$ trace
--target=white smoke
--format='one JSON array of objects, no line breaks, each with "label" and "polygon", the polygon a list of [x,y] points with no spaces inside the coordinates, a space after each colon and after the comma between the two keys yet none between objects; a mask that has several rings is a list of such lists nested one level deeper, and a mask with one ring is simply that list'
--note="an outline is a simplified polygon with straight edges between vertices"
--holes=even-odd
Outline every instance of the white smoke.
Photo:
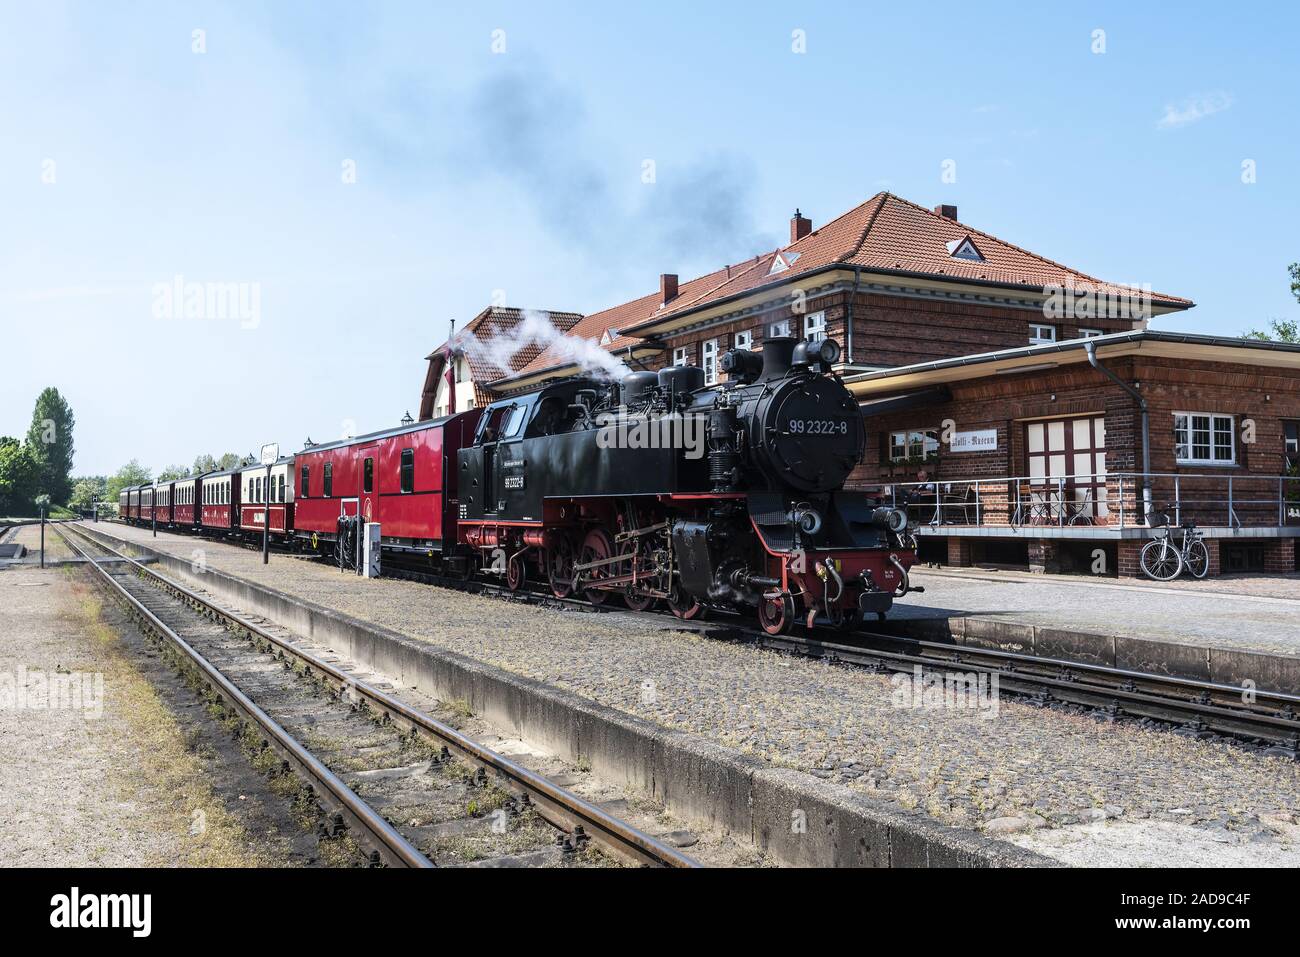
[{"label": "white smoke", "polygon": [[456,336],[453,345],[468,354],[472,360],[493,367],[504,377],[512,372],[511,362],[522,349],[534,345],[545,351],[549,349],[557,360],[576,364],[582,373],[604,380],[617,380],[630,371],[626,365],[594,341],[567,334],[555,326],[544,311],[525,310],[520,322],[510,329],[496,330],[490,338],[480,338],[468,330]]}]

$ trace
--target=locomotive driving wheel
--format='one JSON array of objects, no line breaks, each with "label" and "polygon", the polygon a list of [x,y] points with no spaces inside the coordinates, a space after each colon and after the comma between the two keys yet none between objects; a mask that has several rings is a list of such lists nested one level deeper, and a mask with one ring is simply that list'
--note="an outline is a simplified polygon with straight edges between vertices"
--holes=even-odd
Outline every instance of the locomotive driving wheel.
[{"label": "locomotive driving wheel", "polygon": [[770,598],[765,596],[759,601],[758,614],[759,621],[765,632],[772,635],[781,635],[789,632],[795,620],[796,612],[793,596],[787,594]]},{"label": "locomotive driving wheel", "polygon": [[550,585],[553,594],[558,598],[567,598],[572,592],[574,556],[573,544],[567,535],[559,534],[552,547],[548,550],[546,562]]},{"label": "locomotive driving wheel", "polygon": [[[579,554],[579,564],[586,564],[613,557],[614,553],[613,543],[606,529],[597,527],[590,530],[584,539],[582,548]],[[608,598],[611,593],[592,586],[598,583],[601,579],[609,577],[613,566],[603,565],[582,573],[588,584],[583,588],[583,597],[594,605],[602,605]]]},{"label": "locomotive driving wheel", "polygon": [[679,583],[674,582],[669,592],[667,603],[674,616],[687,621],[703,617],[704,609],[703,605],[688,595],[681,587]]},{"label": "locomotive driving wheel", "polygon": [[[624,600],[629,609],[635,611],[646,611],[655,604],[656,598],[649,593],[644,578],[637,583],[625,585]],[[650,559],[648,544],[639,545],[636,539],[625,543],[621,553],[628,559],[619,569],[620,574],[631,574],[637,557],[641,558],[640,566],[643,572]]]},{"label": "locomotive driving wheel", "polygon": [[526,584],[527,573],[523,555],[517,555],[508,560],[506,571],[506,584],[510,591],[517,592]]}]

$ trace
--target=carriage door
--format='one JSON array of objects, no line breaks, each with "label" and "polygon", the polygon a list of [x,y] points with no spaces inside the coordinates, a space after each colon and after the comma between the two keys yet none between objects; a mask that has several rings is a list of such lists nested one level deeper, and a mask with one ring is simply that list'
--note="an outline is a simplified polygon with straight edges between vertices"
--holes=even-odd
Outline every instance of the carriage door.
[{"label": "carriage door", "polygon": [[378,445],[373,443],[356,449],[356,462],[358,487],[357,491],[358,509],[363,522],[379,521],[380,509],[378,482]]},{"label": "carriage door", "polygon": [[1106,498],[1105,429],[1104,416],[1079,417],[1026,423],[1027,464],[1031,487],[1042,490],[1035,493],[1051,503],[1054,510],[1060,508],[1057,493],[1060,478],[1065,480],[1066,521],[1076,514],[1095,521],[1103,520],[1108,513]]}]

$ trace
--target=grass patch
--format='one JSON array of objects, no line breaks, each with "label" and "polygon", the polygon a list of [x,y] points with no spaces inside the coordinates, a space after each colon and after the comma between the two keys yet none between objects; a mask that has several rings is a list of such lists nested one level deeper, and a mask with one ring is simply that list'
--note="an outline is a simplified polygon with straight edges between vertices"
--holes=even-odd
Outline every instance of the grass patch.
[{"label": "grass patch", "polygon": [[[104,672],[108,706],[125,721],[140,762],[135,767],[121,768],[114,784],[123,803],[143,799],[159,806],[151,817],[159,828],[172,833],[180,858],[151,861],[154,866],[233,867],[281,866],[285,862],[271,859],[238,819],[214,793],[208,780],[202,753],[195,750],[196,737],[183,731],[150,682],[135,669],[118,633],[104,621],[102,597],[89,586],[74,578],[72,586],[81,628],[91,637]],[[96,733],[115,733],[108,721]]]}]

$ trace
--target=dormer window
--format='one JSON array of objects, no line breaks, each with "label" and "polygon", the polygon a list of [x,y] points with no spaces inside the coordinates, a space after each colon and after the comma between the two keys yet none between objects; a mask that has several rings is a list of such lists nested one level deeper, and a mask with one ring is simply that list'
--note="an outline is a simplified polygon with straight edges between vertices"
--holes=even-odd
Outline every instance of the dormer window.
[{"label": "dormer window", "polygon": [[953,258],[977,262],[984,262],[985,258],[974,244],[970,237],[967,236],[959,240],[954,240],[946,243],[950,256]]},{"label": "dormer window", "polygon": [[778,252],[775,256],[769,270],[769,275],[775,275],[785,271],[791,267],[797,260],[801,254],[800,252],[788,252]]},{"label": "dormer window", "polygon": [[620,335],[617,329],[611,327],[602,334],[600,341],[601,345],[609,345]]}]

